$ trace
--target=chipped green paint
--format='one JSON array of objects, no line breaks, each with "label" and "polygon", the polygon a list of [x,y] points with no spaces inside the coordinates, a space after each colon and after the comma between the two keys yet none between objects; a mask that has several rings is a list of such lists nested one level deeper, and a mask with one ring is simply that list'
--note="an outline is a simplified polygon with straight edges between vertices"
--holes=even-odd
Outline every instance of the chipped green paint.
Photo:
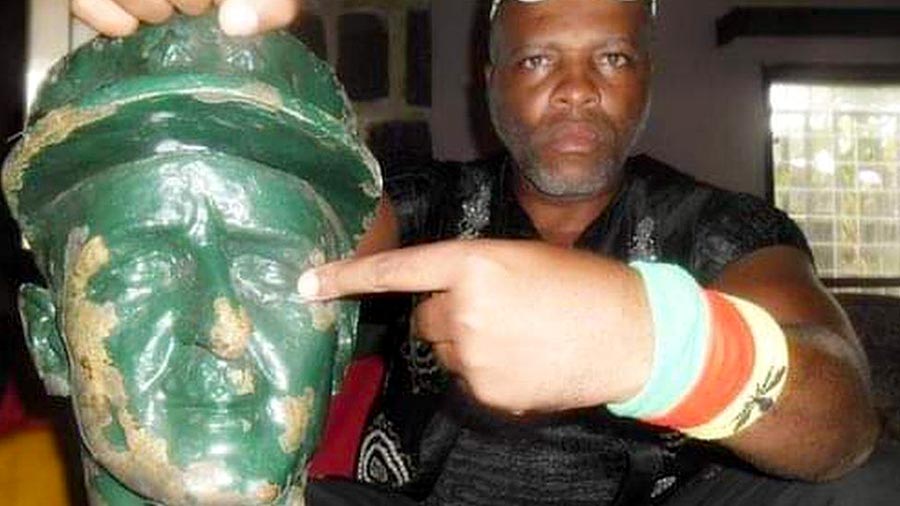
[{"label": "chipped green paint", "polygon": [[[228,38],[216,29],[214,15],[198,18],[178,17],[165,25],[144,27],[137,36],[120,39],[97,38],[54,66],[37,96],[23,141],[7,160],[4,175],[4,193],[11,204],[23,200],[39,206],[91,171],[153,156],[159,152],[204,146],[286,171],[301,171],[301,176],[326,196],[351,238],[360,236],[365,219],[371,212],[371,200],[380,194],[381,181],[377,162],[359,138],[353,111],[331,68],[308,51],[297,39],[285,32],[247,38]],[[31,223],[28,211],[11,206],[28,240],[34,245],[41,225]]]},{"label": "chipped green paint", "polygon": [[306,437],[306,433],[309,428],[315,399],[315,390],[308,388],[299,396],[293,396],[280,399],[278,404],[279,414],[284,420],[284,431],[279,440],[283,452],[289,454],[293,453],[300,449],[301,445]]},{"label": "chipped green paint", "polygon": [[306,268],[349,256],[372,216],[381,184],[377,165],[357,136],[350,108],[330,70],[285,33],[247,39],[228,39],[219,33],[212,18],[177,18],[169,24],[144,28],[134,37],[118,40],[96,39],[58,65],[42,89],[24,138],[5,164],[4,190],[50,288],[24,287],[21,313],[28,323],[29,345],[43,379],[58,393],[70,393],[81,431],[89,495],[93,505],[129,506],[133,504],[206,505],[303,504],[306,465],[323,430],[325,410],[355,346],[357,305],[351,303],[305,304],[294,291],[298,277]]},{"label": "chipped green paint", "polygon": [[215,321],[210,331],[210,339],[211,351],[221,358],[235,360],[241,357],[247,349],[253,331],[252,323],[248,314],[244,308],[234,306],[227,298],[223,297],[213,301]]},{"label": "chipped green paint", "polygon": [[24,175],[32,159],[47,148],[65,141],[70,134],[85,126],[109,116],[115,112],[115,106],[102,106],[79,108],[65,106],[48,113],[42,121],[26,132],[22,140],[16,146],[4,164],[2,182],[5,189],[9,205],[15,214],[18,210],[18,192],[22,190],[24,183]]}]

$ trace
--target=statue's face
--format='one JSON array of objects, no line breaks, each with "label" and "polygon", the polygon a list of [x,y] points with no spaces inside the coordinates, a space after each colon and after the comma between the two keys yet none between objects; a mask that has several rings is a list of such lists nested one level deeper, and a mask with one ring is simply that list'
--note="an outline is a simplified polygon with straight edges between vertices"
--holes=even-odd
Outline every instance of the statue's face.
[{"label": "statue's face", "polygon": [[97,462],[130,489],[164,503],[251,504],[271,502],[281,495],[311,454],[330,395],[338,328],[349,320],[337,305],[306,305],[295,293],[296,280],[306,268],[336,258],[345,240],[328,207],[309,186],[297,178],[230,158],[201,155],[191,158],[154,159],[100,173],[62,196],[47,212],[56,216],[51,249],[60,269],[53,277],[59,325],[68,352],[73,402],[86,448]]}]

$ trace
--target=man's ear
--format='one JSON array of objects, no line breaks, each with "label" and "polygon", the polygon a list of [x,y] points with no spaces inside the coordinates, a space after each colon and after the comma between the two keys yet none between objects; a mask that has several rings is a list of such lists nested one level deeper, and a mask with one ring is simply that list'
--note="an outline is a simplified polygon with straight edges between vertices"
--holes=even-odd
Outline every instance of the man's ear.
[{"label": "man's ear", "polygon": [[66,396],[70,395],[69,366],[65,347],[56,323],[56,310],[50,293],[47,289],[31,284],[23,284],[19,291],[19,310],[23,325],[26,343],[38,373],[49,395]]},{"label": "man's ear", "polygon": [[493,78],[494,66],[492,63],[487,63],[483,69],[483,77],[486,89],[490,87]]}]

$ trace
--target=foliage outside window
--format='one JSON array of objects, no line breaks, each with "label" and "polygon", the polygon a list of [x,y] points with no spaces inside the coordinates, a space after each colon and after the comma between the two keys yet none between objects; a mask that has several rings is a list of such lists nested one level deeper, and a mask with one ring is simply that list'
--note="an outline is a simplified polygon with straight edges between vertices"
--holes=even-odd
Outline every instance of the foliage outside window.
[{"label": "foliage outside window", "polygon": [[[777,206],[789,213],[805,232],[813,250],[820,275],[839,287],[855,284],[874,292],[900,294],[900,80],[895,84],[823,84],[772,80],[769,88],[774,199]],[[851,283],[840,283],[849,279],[857,280]]]}]

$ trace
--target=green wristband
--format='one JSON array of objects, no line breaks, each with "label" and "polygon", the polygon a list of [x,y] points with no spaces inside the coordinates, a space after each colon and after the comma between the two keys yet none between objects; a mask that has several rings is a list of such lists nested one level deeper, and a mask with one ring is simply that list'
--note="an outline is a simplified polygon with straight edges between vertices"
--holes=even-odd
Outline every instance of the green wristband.
[{"label": "green wristband", "polygon": [[639,272],[643,280],[653,320],[655,341],[653,362],[650,377],[641,391],[634,397],[622,403],[612,403],[607,406],[610,411],[619,416],[637,418],[650,418],[660,416],[672,409],[686,396],[702,375],[710,340],[710,309],[701,288],[687,271],[675,265],[641,262],[633,262],[630,266]]}]

